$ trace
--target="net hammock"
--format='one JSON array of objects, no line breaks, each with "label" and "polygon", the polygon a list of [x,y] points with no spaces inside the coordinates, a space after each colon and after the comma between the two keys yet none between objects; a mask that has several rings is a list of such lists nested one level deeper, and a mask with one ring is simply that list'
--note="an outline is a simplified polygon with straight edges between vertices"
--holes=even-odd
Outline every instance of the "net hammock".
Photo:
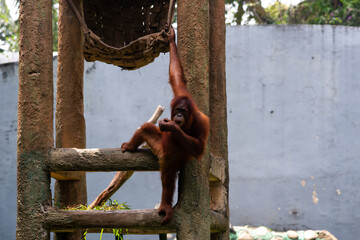
[{"label": "net hammock", "polygon": [[174,11],[174,0],[110,0],[106,1],[102,0],[83,0],[84,15],[80,13],[71,0],[66,0],[79,22],[84,33],[84,45],[83,52],[85,60],[90,62],[98,60],[109,64],[113,64],[127,70],[134,70],[153,62],[156,57],[162,52],[164,53],[169,51],[168,42],[166,35],[167,28],[172,22]]}]

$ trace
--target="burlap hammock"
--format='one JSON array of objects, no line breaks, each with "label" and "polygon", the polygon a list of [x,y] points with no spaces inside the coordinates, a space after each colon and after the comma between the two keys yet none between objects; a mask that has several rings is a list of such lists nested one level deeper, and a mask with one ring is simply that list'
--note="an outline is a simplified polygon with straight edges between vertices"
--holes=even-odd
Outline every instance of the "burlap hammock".
[{"label": "burlap hammock", "polygon": [[67,0],[70,7],[77,18],[83,30],[85,36],[83,53],[86,61],[94,61],[98,60],[106,63],[113,64],[127,70],[134,70],[153,62],[155,58],[159,56],[160,52],[168,52],[168,40],[165,33],[166,27],[170,25],[172,21],[174,12],[174,0],[110,0],[106,1],[98,0],[83,0],[84,16],[82,16],[71,0]]}]

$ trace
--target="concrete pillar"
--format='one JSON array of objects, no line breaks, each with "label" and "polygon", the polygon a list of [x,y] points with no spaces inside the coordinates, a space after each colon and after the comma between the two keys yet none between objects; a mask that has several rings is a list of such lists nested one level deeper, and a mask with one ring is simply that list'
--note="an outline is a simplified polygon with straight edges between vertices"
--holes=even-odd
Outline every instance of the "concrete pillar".
[{"label": "concrete pillar", "polygon": [[26,1],[20,1],[20,10],[19,14],[20,28],[19,92],[18,105],[17,176],[17,225],[16,240],[39,239],[50,239],[49,230],[43,227],[42,218],[41,214],[46,207],[51,205],[50,180],[50,175],[45,169],[45,161],[48,155],[48,151],[53,147],[53,113],[52,38],[52,2],[47,0],[30,0]]},{"label": "concrete pillar", "polygon": [[[183,67],[188,89],[198,106],[205,114],[209,115],[209,4],[208,0],[180,0],[178,4],[178,51]],[[177,239],[182,240],[187,240],[210,239],[210,218],[209,213],[210,209],[209,188],[209,149],[208,146],[202,159],[190,161],[180,175],[179,184],[177,235]]]},{"label": "concrete pillar", "polygon": [[[209,143],[211,147],[211,153],[222,162],[220,164],[225,172],[223,181],[211,182],[210,185],[211,209],[225,215],[229,221],[228,194],[229,190],[228,157],[227,130],[227,109],[226,86],[226,81],[225,64],[226,60],[225,55],[225,39],[226,35],[225,16],[225,0],[209,0],[210,8],[210,78],[210,118],[211,126]],[[226,232],[215,233],[210,236],[212,240],[229,240],[229,228]]]},{"label": "concrete pillar", "polygon": [[[83,73],[84,69],[83,46],[83,34],[80,25],[78,21],[65,0],[59,0],[59,27],[57,85],[56,118],[56,148],[85,148],[86,144],[84,110],[83,99]],[[60,173],[64,176],[65,180],[57,180],[55,184],[55,203],[64,206],[71,206],[81,204],[86,204],[87,200],[86,180],[86,176],[85,172]],[[82,232],[79,230],[72,233],[56,233],[54,238],[58,240],[79,239],[82,237]],[[82,12],[82,0],[72,0],[76,7]]]}]

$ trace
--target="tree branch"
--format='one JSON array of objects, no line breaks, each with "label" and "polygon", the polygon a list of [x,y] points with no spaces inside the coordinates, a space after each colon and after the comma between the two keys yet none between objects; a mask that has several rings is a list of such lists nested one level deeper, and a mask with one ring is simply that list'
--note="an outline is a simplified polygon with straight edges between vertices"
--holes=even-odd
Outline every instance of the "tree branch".
[{"label": "tree branch", "polygon": [[259,0],[245,0],[249,7],[249,8],[254,15],[255,20],[260,23],[263,24],[272,24],[273,22],[273,21],[269,15],[262,6]]},{"label": "tree branch", "polygon": [[[102,191],[97,197],[89,206],[89,208],[93,209],[93,208],[102,204],[102,203],[107,201],[124,183],[133,175],[134,171],[118,171],[107,188]],[[151,117],[148,121],[154,123],[155,125],[157,121],[165,109],[163,107],[159,105],[152,116]],[[148,147],[145,143],[142,147],[142,148],[146,148]]]}]

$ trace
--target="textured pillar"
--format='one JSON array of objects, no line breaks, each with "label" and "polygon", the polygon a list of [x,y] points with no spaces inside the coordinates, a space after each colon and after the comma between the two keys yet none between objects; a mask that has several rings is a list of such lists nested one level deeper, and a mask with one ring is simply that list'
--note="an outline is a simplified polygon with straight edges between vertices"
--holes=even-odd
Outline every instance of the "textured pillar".
[{"label": "textured pillar", "polygon": [[[220,181],[210,183],[211,209],[224,214],[229,220],[228,193],[229,185],[228,162],[227,128],[227,101],[226,96],[225,49],[226,26],[225,25],[225,0],[210,0],[210,60],[210,105],[210,120],[211,124],[210,135],[210,140],[211,152],[216,158],[220,160],[225,172],[225,178]],[[229,228],[226,232],[215,233],[210,236],[212,240],[229,240]]]},{"label": "textured pillar", "polygon": [[[209,115],[209,7],[208,0],[182,0],[178,2],[178,48],[179,54],[183,67],[188,89],[198,106],[205,114]],[[202,159],[190,161],[180,175],[179,184],[177,235],[177,239],[182,240],[189,240],[210,239],[210,218],[209,213],[210,209],[209,204],[210,200],[209,195],[209,149],[208,146]]]},{"label": "textured pillar", "polygon": [[[83,50],[83,34],[78,21],[65,0],[59,0],[59,27],[57,85],[56,118],[56,148],[68,148],[72,147],[79,148],[86,148],[86,143],[83,97],[83,80],[84,62],[82,50]],[[81,204],[86,204],[87,200],[86,183],[86,177],[85,173],[77,172],[78,173],[62,174],[65,176],[72,176],[67,180],[57,180],[55,184],[55,203],[64,206],[71,206]],[[76,240],[81,239],[82,235],[81,231],[77,231],[73,233],[55,233],[55,239],[59,240],[72,239]],[[76,7],[82,12],[82,0],[72,0]]]},{"label": "textured pillar", "polygon": [[18,104],[18,127],[17,170],[17,225],[16,240],[41,239],[50,239],[49,229],[44,229],[42,222],[42,210],[51,204],[50,181],[50,174],[45,171],[45,161],[49,151],[53,146],[53,113],[52,38],[52,5],[51,1],[45,0],[29,0],[27,1],[20,1],[20,13],[19,17],[20,23],[19,93]]}]

